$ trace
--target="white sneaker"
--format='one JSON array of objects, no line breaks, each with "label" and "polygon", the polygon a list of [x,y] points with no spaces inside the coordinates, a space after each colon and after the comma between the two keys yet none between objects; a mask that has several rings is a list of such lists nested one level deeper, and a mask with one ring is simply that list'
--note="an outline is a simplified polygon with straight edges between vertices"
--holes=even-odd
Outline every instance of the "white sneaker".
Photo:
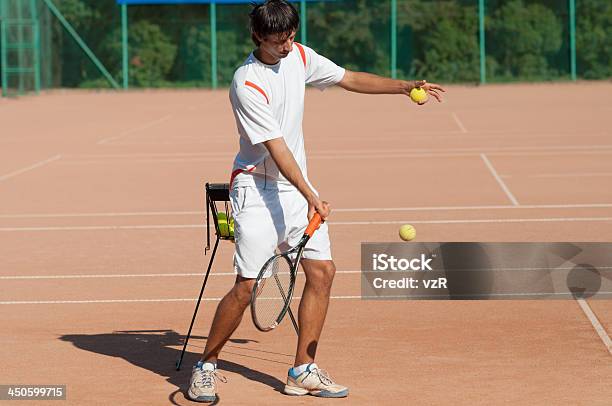
[{"label": "white sneaker", "polygon": [[306,371],[296,377],[292,375],[292,370],[290,369],[288,374],[287,383],[284,388],[284,393],[288,395],[300,396],[309,394],[313,396],[329,398],[340,398],[348,396],[348,388],[344,386],[334,383],[328,373],[324,370],[318,368],[316,364],[312,363],[308,365]]},{"label": "white sneaker", "polygon": [[217,396],[216,383],[217,379],[224,383],[228,380],[216,370],[214,364],[210,363],[204,363],[200,361],[193,367],[189,390],[187,393],[189,398],[194,401],[199,402],[211,403],[217,401]]}]

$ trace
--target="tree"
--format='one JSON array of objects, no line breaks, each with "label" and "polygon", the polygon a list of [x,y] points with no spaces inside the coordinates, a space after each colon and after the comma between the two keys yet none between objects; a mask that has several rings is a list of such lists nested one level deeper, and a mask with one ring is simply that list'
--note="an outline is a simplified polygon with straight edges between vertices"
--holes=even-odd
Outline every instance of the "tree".
[{"label": "tree", "polygon": [[374,2],[363,0],[355,0],[348,2],[340,2],[320,3],[310,6],[308,24],[309,34],[308,45],[337,63],[349,69],[365,71],[388,75],[390,62],[389,55],[389,2]]},{"label": "tree", "polygon": [[612,2],[604,0],[580,0],[577,4],[577,67],[580,74],[586,78],[593,79],[610,78],[612,75]]},{"label": "tree", "polygon": [[[163,33],[160,27],[142,19],[131,26],[129,35],[130,53],[130,81],[134,86],[152,87],[159,86],[160,82],[164,80],[172,67],[176,54],[177,46],[172,43],[167,35]],[[117,29],[109,34],[105,41],[107,57],[113,61],[115,66],[121,55],[121,31]]]},{"label": "tree", "polygon": [[414,64],[416,76],[426,78],[431,81],[460,82],[470,82],[477,81],[479,76],[478,19],[475,5],[465,6],[457,1],[441,1],[437,2],[413,2],[410,8],[404,10],[405,16],[402,21],[411,26],[414,32],[412,44],[414,50]]},{"label": "tree", "polygon": [[[559,72],[549,66],[549,58],[553,58],[561,50],[562,40],[562,27],[560,21],[551,10],[541,4],[533,4],[525,5],[523,0],[510,0],[493,12],[493,19],[488,20],[489,28],[487,35],[487,49],[495,58],[499,64],[502,76],[511,77],[545,79],[558,75]],[[492,72],[493,76],[499,72]]]}]

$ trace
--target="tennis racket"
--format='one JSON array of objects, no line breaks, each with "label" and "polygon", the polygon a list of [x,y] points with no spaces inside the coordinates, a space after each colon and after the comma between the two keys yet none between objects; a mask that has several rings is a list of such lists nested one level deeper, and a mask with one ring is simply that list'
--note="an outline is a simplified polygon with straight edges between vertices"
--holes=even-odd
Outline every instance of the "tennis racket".
[{"label": "tennis racket", "polygon": [[[270,331],[277,327],[290,309],[298,268],[304,248],[307,243],[322,222],[320,214],[315,213],[308,225],[303,236],[296,246],[287,251],[273,256],[264,264],[257,277],[253,288],[251,300],[251,313],[254,324],[258,330],[265,332]],[[292,321],[297,330],[295,322],[292,316]]]}]

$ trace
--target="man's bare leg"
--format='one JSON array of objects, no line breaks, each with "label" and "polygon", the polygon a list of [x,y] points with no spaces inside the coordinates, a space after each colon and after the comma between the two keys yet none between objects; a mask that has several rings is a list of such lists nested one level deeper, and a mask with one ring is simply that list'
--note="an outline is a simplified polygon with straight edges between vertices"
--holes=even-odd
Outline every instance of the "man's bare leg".
[{"label": "man's bare leg", "polygon": [[331,288],[336,268],[332,260],[316,260],[302,259],[301,263],[304,269],[306,277],[306,283],[303,292],[298,314],[299,324],[299,335],[294,366],[297,366],[314,362],[317,347],[326,316],[329,302]]},{"label": "man's bare leg", "polygon": [[209,362],[216,363],[221,350],[230,337],[240,324],[244,312],[250,302],[251,294],[255,279],[248,279],[237,276],[235,283],[231,290],[226,294],[217,307],[211,328],[201,360],[205,362]]}]

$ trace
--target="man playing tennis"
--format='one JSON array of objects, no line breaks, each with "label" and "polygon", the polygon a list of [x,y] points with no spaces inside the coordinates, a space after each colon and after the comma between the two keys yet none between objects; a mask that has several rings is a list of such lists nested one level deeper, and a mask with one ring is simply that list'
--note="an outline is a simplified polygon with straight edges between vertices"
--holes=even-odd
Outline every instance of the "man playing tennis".
[{"label": "man playing tennis", "polygon": [[[263,265],[278,249],[284,250],[295,245],[301,238],[310,219],[317,211],[324,220],[330,213],[330,205],[321,199],[308,179],[302,125],[305,85],[309,84],[321,90],[336,85],[353,92],[376,94],[407,94],[418,85],[439,101],[442,88],[434,84],[389,79],[370,74],[345,70],[309,48],[293,41],[299,26],[299,17],[295,8],[285,0],[269,0],[254,7],[250,15],[251,35],[257,47],[235,74],[230,88],[230,99],[240,137],[240,149],[234,161],[230,184],[230,196],[235,225],[235,243],[234,266],[237,276],[234,285],[218,305],[202,358],[193,369],[188,395],[193,401],[212,402],[217,398],[217,379],[224,379],[216,373],[218,355],[226,342],[237,328],[250,301],[255,279]],[[347,397],[348,388],[334,382],[327,373],[314,363],[317,348],[327,311],[335,268],[331,254],[327,223],[323,223],[306,245],[301,262],[306,279],[298,314],[299,334],[294,367],[289,369],[284,393],[291,395],[312,395],[322,397]]]}]

